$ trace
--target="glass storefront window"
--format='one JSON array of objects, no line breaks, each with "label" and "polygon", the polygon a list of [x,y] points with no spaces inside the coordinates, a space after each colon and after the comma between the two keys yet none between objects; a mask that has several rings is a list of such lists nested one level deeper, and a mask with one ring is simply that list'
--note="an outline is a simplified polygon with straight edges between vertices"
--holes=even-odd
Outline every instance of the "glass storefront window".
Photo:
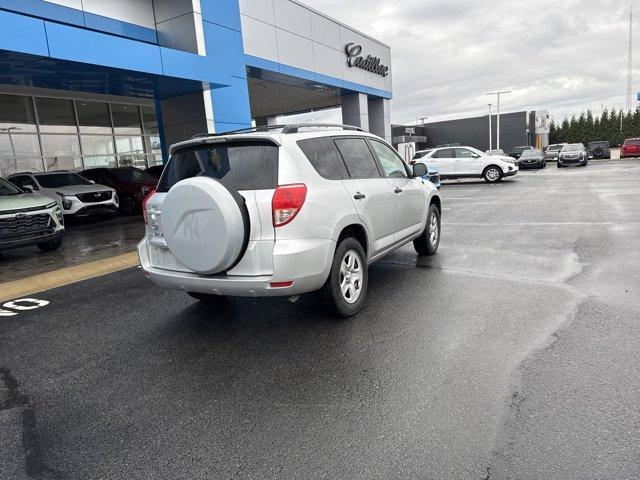
[{"label": "glass storefront window", "polygon": [[147,163],[149,167],[157,165],[161,165],[163,164],[163,160],[161,155],[148,155],[147,158]]},{"label": "glass storefront window", "polygon": [[0,134],[0,157],[33,156],[37,156],[41,155],[40,148],[37,135],[23,134],[15,134],[11,135],[7,134]]},{"label": "glass storefront window", "polygon": [[142,106],[141,109],[144,128],[144,134],[149,135],[157,134],[159,133],[157,120],[155,108],[151,106]]},{"label": "glass storefront window", "polygon": [[145,137],[145,142],[146,152],[150,154],[162,154],[161,146],[160,137],[156,135],[156,136]]},{"label": "glass storefront window", "polygon": [[9,175],[21,172],[36,172],[44,170],[43,161],[42,157],[37,157],[33,158],[0,158],[0,177],[6,178]]},{"label": "glass storefront window", "polygon": [[114,156],[101,156],[84,156],[84,168],[86,169],[100,167],[105,167],[112,168],[117,166],[116,157]]},{"label": "glass storefront window", "polygon": [[31,97],[11,95],[0,95],[0,133],[34,132],[36,131],[36,121]]},{"label": "glass storefront window", "polygon": [[46,171],[61,170],[80,170],[83,166],[81,157],[61,156],[57,156],[55,157],[46,157],[44,159]]},{"label": "glass storefront window", "polygon": [[112,114],[114,129],[116,134],[142,134],[141,119],[139,108],[137,105],[116,104],[111,104]]},{"label": "glass storefront window", "polygon": [[81,133],[112,133],[110,113],[109,114],[108,104],[99,102],[81,101],[76,101],[76,106],[79,124]]},{"label": "glass storefront window", "polygon": [[91,136],[85,135],[80,136],[83,155],[110,155],[114,154],[114,145],[112,136],[101,136],[95,135]]},{"label": "glass storefront window", "polygon": [[77,132],[76,119],[72,100],[45,98],[36,98],[36,108],[41,132],[50,133],[70,133]]},{"label": "glass storefront window", "polygon": [[80,149],[78,139],[78,137],[74,135],[42,135],[41,137],[44,156],[76,156],[80,155]]}]

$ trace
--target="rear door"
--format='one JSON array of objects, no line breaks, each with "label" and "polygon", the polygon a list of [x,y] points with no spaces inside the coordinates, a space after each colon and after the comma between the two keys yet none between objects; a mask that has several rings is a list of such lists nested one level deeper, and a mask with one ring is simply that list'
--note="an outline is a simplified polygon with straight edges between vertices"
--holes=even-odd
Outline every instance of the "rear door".
[{"label": "rear door", "polygon": [[464,176],[477,175],[481,174],[481,160],[478,154],[466,148],[454,148],[455,159],[454,166],[454,174],[457,176]]},{"label": "rear door", "polygon": [[[198,176],[207,176],[217,180],[230,190],[238,193],[244,198],[249,216],[249,244],[241,261],[231,270],[226,273],[230,275],[265,275],[273,273],[273,260],[272,256],[275,237],[272,221],[271,203],[278,179],[278,169],[279,147],[268,140],[242,140],[238,139],[223,143],[207,144],[184,148],[175,152],[166,166],[156,194],[151,197],[147,204],[148,212],[155,212],[157,229],[151,232],[150,245],[163,248],[161,219],[162,213],[162,203],[167,192],[179,181]],[[157,252],[159,261],[167,261],[167,268],[185,270],[161,252]],[[154,264],[153,251],[150,251],[152,263],[159,268],[164,267]]]},{"label": "rear door", "polygon": [[369,143],[377,157],[385,175],[394,191],[396,208],[394,237],[397,242],[420,231],[424,223],[427,209],[424,191],[422,184],[422,179],[417,179],[410,177],[407,165],[392,148],[380,141],[370,139]]},{"label": "rear door", "polygon": [[430,157],[425,158],[427,165],[432,165],[438,168],[441,177],[450,177],[454,176],[454,166],[455,156],[453,148],[446,148],[435,151]]},{"label": "rear door", "polygon": [[361,219],[366,226],[370,236],[372,245],[370,257],[374,256],[394,243],[395,213],[395,201],[393,188],[385,177],[384,179],[364,137],[339,137],[334,140],[349,173],[349,178],[342,181],[352,198],[356,209]]}]

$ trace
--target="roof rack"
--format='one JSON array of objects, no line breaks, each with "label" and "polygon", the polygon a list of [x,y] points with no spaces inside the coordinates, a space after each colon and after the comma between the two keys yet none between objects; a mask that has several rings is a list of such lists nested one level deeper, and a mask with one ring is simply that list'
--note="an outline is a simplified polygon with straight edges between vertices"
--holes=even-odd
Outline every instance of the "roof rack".
[{"label": "roof rack", "polygon": [[330,128],[357,131],[363,131],[362,128],[354,126],[338,124],[310,123],[301,123],[297,124],[290,124],[274,125],[260,126],[224,132],[218,133],[200,133],[192,136],[191,139],[242,134],[248,133],[267,132],[274,130],[281,130],[281,133],[288,134],[298,133],[300,128],[311,129]]}]

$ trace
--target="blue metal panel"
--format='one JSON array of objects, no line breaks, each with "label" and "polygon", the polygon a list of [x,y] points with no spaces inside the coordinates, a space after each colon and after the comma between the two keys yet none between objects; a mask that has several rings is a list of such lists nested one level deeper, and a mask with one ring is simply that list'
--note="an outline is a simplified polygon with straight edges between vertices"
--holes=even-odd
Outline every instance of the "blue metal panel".
[{"label": "blue metal panel", "polygon": [[228,85],[228,76],[227,72],[213,62],[211,58],[187,52],[161,47],[160,48],[163,69],[163,73],[168,76],[205,81],[213,84]]},{"label": "blue metal panel", "polygon": [[203,22],[205,41],[205,45],[207,53],[207,60],[215,70],[224,72],[229,75],[239,77],[246,77],[246,68],[244,60],[244,51],[241,32],[230,29],[205,21]]},{"label": "blue metal panel", "polygon": [[[344,93],[354,92],[365,93],[372,96],[390,99],[392,98],[392,92],[387,91],[352,82],[346,81],[338,78],[320,74],[269,60],[245,54],[245,61],[248,66],[267,71],[275,72],[299,79],[303,79],[318,84],[326,85],[342,89]],[[277,79],[270,79],[276,82]],[[290,83],[288,78],[287,83]]]},{"label": "blue metal panel", "polygon": [[0,49],[10,51],[43,56],[49,55],[47,39],[43,20],[28,17],[4,11],[0,11]]},{"label": "blue metal panel", "polygon": [[240,124],[242,129],[244,126],[251,127],[251,112],[248,91],[247,79],[241,78],[237,78],[233,77],[231,80],[231,85],[226,87],[213,89],[211,92],[213,101],[214,115],[216,131],[224,131],[220,128],[224,128],[223,124]]},{"label": "blue metal panel", "polygon": [[239,0],[201,0],[201,11],[203,20],[208,22],[223,26],[241,32],[241,26],[239,4]]},{"label": "blue metal panel", "polygon": [[86,30],[50,22],[45,22],[51,57],[78,62],[162,75],[163,74],[160,50],[158,46],[143,43],[106,34]]},{"label": "blue metal panel", "polygon": [[39,0],[0,0],[0,8],[33,16],[58,21],[64,23],[80,26],[85,26],[83,12],[79,10]]},{"label": "blue metal panel", "polygon": [[150,43],[157,44],[157,35],[156,30],[122,21],[94,14],[88,12],[84,12],[85,23],[87,28],[106,32],[125,37],[131,38]]}]

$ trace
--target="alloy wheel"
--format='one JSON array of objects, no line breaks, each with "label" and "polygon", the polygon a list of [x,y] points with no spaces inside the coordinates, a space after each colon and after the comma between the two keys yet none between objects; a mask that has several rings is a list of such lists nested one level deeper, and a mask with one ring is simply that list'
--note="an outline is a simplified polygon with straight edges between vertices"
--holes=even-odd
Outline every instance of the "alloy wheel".
[{"label": "alloy wheel", "polygon": [[358,300],[362,290],[362,270],[363,268],[360,256],[355,250],[350,250],[345,253],[341,262],[340,271],[340,288],[342,296],[347,303],[352,304]]}]

